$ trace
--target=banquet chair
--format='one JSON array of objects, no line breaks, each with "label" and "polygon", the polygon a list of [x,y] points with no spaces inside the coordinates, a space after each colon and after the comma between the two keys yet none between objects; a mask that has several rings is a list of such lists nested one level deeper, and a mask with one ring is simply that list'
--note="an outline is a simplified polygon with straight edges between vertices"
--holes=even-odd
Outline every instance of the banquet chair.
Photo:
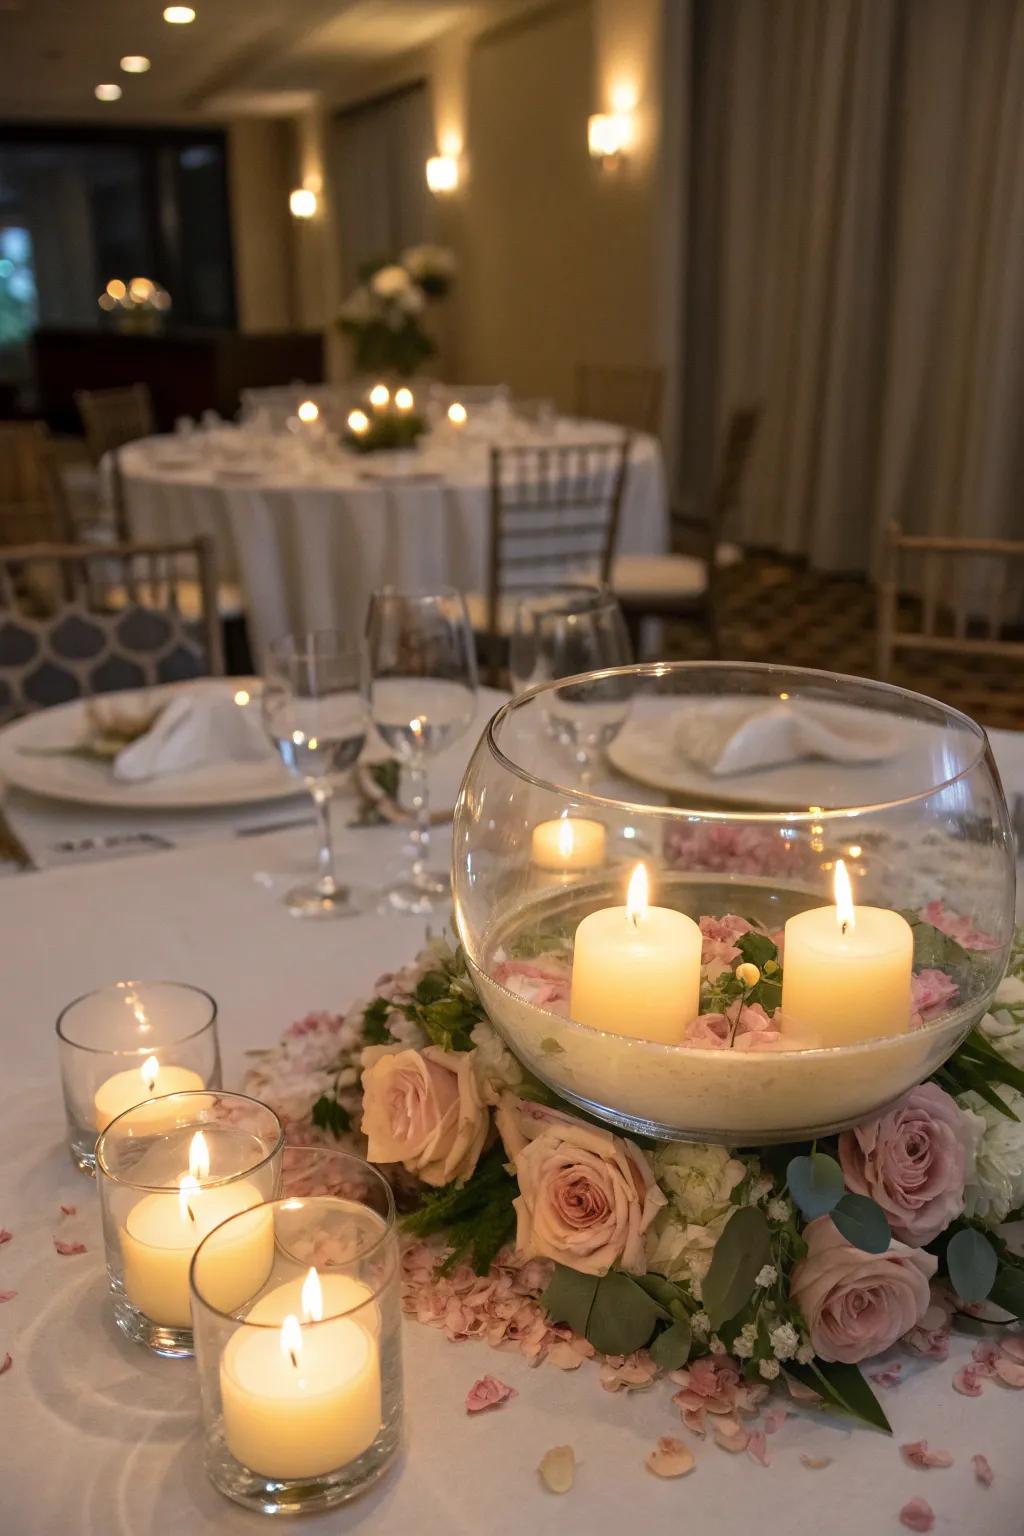
[{"label": "banquet chair", "polygon": [[639,432],[655,435],[659,432],[664,376],[662,368],[579,364],[576,369],[575,406],[576,414],[581,418],[611,422]]},{"label": "banquet chair", "polygon": [[[212,549],[205,539],[188,544],[154,545],[30,545],[0,550],[0,721],[86,695],[223,673],[221,639],[216,610]],[[190,583],[203,597],[198,611],[182,598]]]},{"label": "banquet chair", "polygon": [[126,444],[156,434],[157,427],[151,392],[147,384],[138,383],[127,387],[98,390],[80,390],[75,392],[75,401],[84,427],[87,450],[96,468],[109,453],[111,461],[111,493],[113,525],[120,540],[127,541],[129,537],[123,485],[118,450]]},{"label": "banquet chair", "polygon": [[628,470],[631,437],[628,433],[616,438],[584,444],[519,445],[494,446],[490,451],[489,579],[485,593],[466,593],[467,608],[489,680],[494,684],[499,678],[518,603],[525,592],[540,585],[588,580],[608,583]]},{"label": "banquet chair", "polygon": [[0,423],[0,546],[20,545],[28,542],[60,540],[68,536],[69,528],[65,506],[55,472],[47,426],[40,422]]},{"label": "banquet chair", "polygon": [[[743,559],[740,547],[721,541],[724,523],[737,502],[760,420],[760,407],[742,407],[731,412],[721,450],[710,500],[705,516],[694,515],[679,507],[671,510],[672,540],[677,552],[652,555],[620,555],[614,560],[610,582],[623,610],[637,657],[641,655],[642,626],[645,619],[697,619],[705,625],[712,659],[720,655],[716,599],[717,573]],[[696,553],[680,553],[678,546],[694,545]]]},{"label": "banquet chair", "polygon": [[[926,651],[1024,662],[1024,640],[1003,639],[1005,623],[1019,613],[1021,592],[1024,588],[1024,541],[966,538],[904,534],[899,524],[892,523],[887,532],[883,574],[878,593],[877,674],[882,680],[889,678],[896,650]],[[900,593],[914,586],[920,591],[917,627],[899,626]],[[1011,584],[1011,572],[1018,576]]]}]

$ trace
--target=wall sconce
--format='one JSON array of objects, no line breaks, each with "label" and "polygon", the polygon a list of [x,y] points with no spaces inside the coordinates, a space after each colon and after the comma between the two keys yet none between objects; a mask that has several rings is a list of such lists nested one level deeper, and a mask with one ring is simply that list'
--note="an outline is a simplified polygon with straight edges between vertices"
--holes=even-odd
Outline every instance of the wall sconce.
[{"label": "wall sconce", "polygon": [[629,149],[633,136],[633,118],[631,112],[617,111],[612,113],[591,115],[588,119],[588,145],[590,156],[603,162],[615,162]]},{"label": "wall sconce", "polygon": [[459,184],[459,162],[456,156],[449,154],[431,156],[426,162],[426,179],[428,187],[434,194],[447,194],[455,191]]},{"label": "wall sconce", "polygon": [[316,214],[318,206],[318,199],[316,193],[307,188],[298,188],[291,191],[289,198],[289,208],[293,217],[301,219],[310,219]]}]

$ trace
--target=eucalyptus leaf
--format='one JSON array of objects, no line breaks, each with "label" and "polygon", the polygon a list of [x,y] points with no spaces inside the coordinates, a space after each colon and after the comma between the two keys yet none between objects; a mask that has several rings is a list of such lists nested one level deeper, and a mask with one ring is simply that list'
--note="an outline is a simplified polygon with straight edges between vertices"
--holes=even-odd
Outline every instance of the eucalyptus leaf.
[{"label": "eucalyptus leaf", "polygon": [[953,1235],[946,1248],[945,1258],[949,1277],[955,1291],[965,1302],[979,1302],[988,1298],[996,1278],[998,1262],[996,1251],[985,1235],[972,1227],[964,1227]]},{"label": "eucalyptus leaf", "polygon": [[736,941],[736,946],[740,951],[744,962],[752,963],[760,969],[769,961],[778,961],[778,949],[772,939],[756,930],[751,930],[741,935]]},{"label": "eucalyptus leaf", "polygon": [[807,1155],[797,1156],[790,1161],[787,1168],[787,1180],[793,1199],[809,1221],[830,1213],[844,1194],[844,1182],[842,1169],[836,1160],[827,1154],[815,1151]]},{"label": "eucalyptus leaf", "polygon": [[888,1221],[883,1210],[874,1200],[856,1193],[845,1193],[831,1210],[831,1219],[843,1237],[855,1247],[867,1253],[880,1254],[888,1250],[891,1239],[891,1232]]},{"label": "eucalyptus leaf", "polygon": [[763,1214],[756,1206],[738,1208],[730,1218],[716,1244],[709,1270],[702,1284],[702,1303],[715,1331],[742,1309],[752,1295],[756,1274],[770,1259],[770,1232]]},{"label": "eucalyptus leaf", "polygon": [[598,1351],[605,1354],[626,1355],[646,1345],[663,1313],[661,1307],[629,1276],[621,1272],[613,1272],[598,1280],[585,1335]]},{"label": "eucalyptus leaf", "polygon": [[999,1269],[994,1283],[986,1299],[1018,1319],[1024,1318],[1024,1272],[1012,1266],[1002,1265]]},{"label": "eucalyptus leaf", "polygon": [[585,1274],[557,1263],[552,1277],[540,1299],[553,1321],[566,1323],[578,1334],[586,1336],[598,1282],[597,1277]]},{"label": "eucalyptus leaf", "polygon": [[665,1370],[680,1370],[688,1361],[691,1345],[691,1331],[689,1322],[680,1320],[658,1334],[650,1346],[650,1354],[655,1363]]},{"label": "eucalyptus leaf", "polygon": [[662,1310],[666,1317],[673,1315],[673,1308],[682,1304],[685,1293],[679,1285],[656,1273],[648,1273],[642,1276],[633,1277],[635,1281]]},{"label": "eucalyptus leaf", "polygon": [[891,1434],[891,1426],[874,1393],[856,1365],[816,1360],[805,1367],[789,1361],[784,1368],[786,1374],[820,1394],[828,1404],[870,1426]]}]

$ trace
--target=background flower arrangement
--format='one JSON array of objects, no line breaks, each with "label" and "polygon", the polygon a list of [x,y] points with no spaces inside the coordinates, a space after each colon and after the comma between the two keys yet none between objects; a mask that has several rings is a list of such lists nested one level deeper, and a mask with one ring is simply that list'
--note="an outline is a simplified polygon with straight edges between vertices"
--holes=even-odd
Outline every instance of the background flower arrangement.
[{"label": "background flower arrangement", "polygon": [[[939,1354],[953,1315],[975,1330],[980,1318],[1024,1319],[1024,1264],[996,1229],[1024,1204],[1024,943],[1019,936],[992,1011],[939,1073],[875,1120],[815,1145],[736,1153],[711,1144],[637,1144],[567,1109],[523,1068],[487,1022],[460,953],[435,942],[404,970],[382,978],[373,998],[342,1015],[313,1015],[292,1026],[249,1076],[248,1089],[279,1111],[292,1141],[344,1139],[390,1170],[406,1215],[405,1304],[410,1313],[458,1338],[479,1337],[569,1369],[597,1352],[606,1386],[643,1386],[661,1370],[671,1373],[684,1422],[700,1431],[709,1412],[729,1439],[737,1412],[753,1411],[774,1380],[885,1430],[888,1421],[861,1367],[901,1339],[922,1354]],[[756,1048],[771,1028],[783,960],[773,939],[728,916],[703,919],[703,1031],[726,1048]],[[963,920],[935,905],[915,915],[915,1005],[921,1013],[947,998],[960,970],[987,941]],[[564,981],[556,934],[549,953],[515,959],[521,982],[556,1000]],[[971,1366],[957,1388],[976,1396],[981,1377],[1018,1367],[987,1344],[996,1359]]]},{"label": "background flower arrangement", "polygon": [[398,259],[372,261],[361,267],[359,284],[339,310],[337,326],[353,339],[353,362],[356,374],[411,376],[436,353],[436,345],[420,321],[429,304],[446,296],[456,273],[453,254],[444,247],[424,244],[407,249]]}]

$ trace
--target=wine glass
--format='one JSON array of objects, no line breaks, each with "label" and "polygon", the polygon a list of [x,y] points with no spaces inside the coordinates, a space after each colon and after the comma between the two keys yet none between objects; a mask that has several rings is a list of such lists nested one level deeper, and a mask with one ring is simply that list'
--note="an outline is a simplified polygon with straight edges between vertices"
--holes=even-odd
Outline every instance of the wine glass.
[{"label": "wine glass", "polygon": [[[509,670],[514,693],[520,693],[533,686],[596,671],[627,666],[634,660],[625,619],[613,593],[597,585],[580,584],[535,589],[518,601],[509,646]],[[633,685],[621,675],[581,690],[570,683],[549,693],[544,711],[548,732],[573,754],[585,781],[592,772],[594,756],[615,738],[628,717]]]},{"label": "wine glass", "polygon": [[412,801],[416,824],[413,836],[414,856],[409,875],[386,893],[389,904],[402,911],[425,915],[450,898],[450,877],[428,869],[430,845],[430,816],[427,762],[467,732],[476,716],[477,674],[474,639],[463,596],[451,588],[420,594],[386,588],[371,595],[367,622],[371,712],[376,728],[387,745],[408,765]]},{"label": "wine glass", "polygon": [[316,809],[319,839],[317,880],[290,890],[284,898],[289,909],[298,916],[353,916],[366,904],[358,891],[335,880],[330,807],[336,777],[354,765],[363,749],[370,717],[366,700],[366,653],[334,630],[291,634],[270,647],[262,697],[263,724],[288,770],[307,785]]}]

